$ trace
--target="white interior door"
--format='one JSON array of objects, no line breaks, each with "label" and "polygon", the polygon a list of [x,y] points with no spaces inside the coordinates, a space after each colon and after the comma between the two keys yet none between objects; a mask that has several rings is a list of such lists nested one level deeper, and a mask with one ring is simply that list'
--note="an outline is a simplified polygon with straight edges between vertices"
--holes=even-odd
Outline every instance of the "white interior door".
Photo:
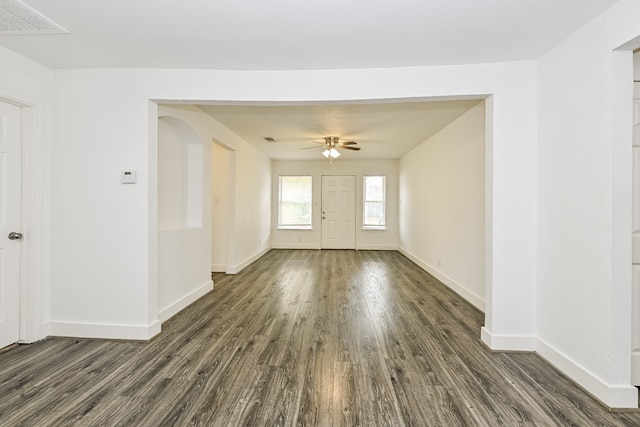
[{"label": "white interior door", "polygon": [[633,143],[633,181],[632,186],[633,190],[632,219],[632,318],[632,364],[631,368],[633,385],[640,385],[640,83],[634,83],[634,110]]},{"label": "white interior door", "polygon": [[21,185],[21,131],[22,123],[20,107],[0,101],[0,348],[14,343],[19,340],[19,316],[20,244],[21,234],[20,229]]},{"label": "white interior door", "polygon": [[322,249],[355,249],[355,176],[322,176]]}]

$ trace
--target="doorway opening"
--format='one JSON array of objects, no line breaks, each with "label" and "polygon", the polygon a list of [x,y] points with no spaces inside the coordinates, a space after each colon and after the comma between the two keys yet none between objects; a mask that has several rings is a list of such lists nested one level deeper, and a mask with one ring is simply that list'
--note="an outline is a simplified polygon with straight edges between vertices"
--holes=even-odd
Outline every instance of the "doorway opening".
[{"label": "doorway opening", "polygon": [[212,178],[211,257],[211,272],[220,272],[231,273],[230,267],[233,251],[233,241],[230,237],[235,223],[235,186],[234,182],[235,170],[235,151],[218,141],[213,140],[212,147]]}]

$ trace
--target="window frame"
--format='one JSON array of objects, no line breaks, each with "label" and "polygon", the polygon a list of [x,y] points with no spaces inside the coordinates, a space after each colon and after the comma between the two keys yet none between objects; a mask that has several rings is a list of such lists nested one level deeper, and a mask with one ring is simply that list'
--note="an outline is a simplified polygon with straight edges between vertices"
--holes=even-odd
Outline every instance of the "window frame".
[{"label": "window frame", "polygon": [[[387,230],[387,220],[386,210],[387,206],[386,199],[386,175],[380,174],[374,175],[363,175],[362,187],[363,191],[362,196],[362,230]],[[366,190],[367,178],[371,178],[373,177],[381,177],[383,181],[382,190],[382,200],[367,200],[367,192]],[[382,203],[383,220],[383,224],[366,224],[366,208],[368,203]]]},{"label": "window frame", "polygon": [[[278,199],[277,210],[278,208],[277,217],[277,229],[282,230],[308,230],[313,228],[313,176],[307,174],[303,175],[299,175],[278,175]],[[310,187],[309,191],[310,193],[309,220],[309,224],[283,224],[281,219],[282,209],[282,186],[283,178],[295,178],[305,177],[310,179]]]}]

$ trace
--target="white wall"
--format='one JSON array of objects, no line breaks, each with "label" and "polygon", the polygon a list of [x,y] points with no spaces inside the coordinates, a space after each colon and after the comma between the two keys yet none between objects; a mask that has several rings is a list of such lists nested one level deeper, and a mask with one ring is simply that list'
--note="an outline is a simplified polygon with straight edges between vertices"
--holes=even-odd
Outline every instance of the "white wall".
[{"label": "white wall", "polygon": [[187,207],[186,199],[188,192],[186,175],[189,168],[187,156],[187,148],[189,144],[196,144],[203,145],[197,138],[196,134],[187,124],[172,117],[160,115],[158,123],[158,224],[159,230],[167,230],[178,229],[186,226],[187,214]]},{"label": "white wall", "polygon": [[158,153],[158,315],[161,321],[165,321],[213,288],[211,278],[209,262],[211,255],[211,224],[208,219],[211,215],[211,130],[205,125],[209,117],[198,109],[159,106]]},{"label": "white wall", "polygon": [[[160,98],[158,89],[183,84],[183,79],[156,79],[153,71],[127,70],[61,70],[54,72],[55,90],[54,129],[56,150],[52,153],[51,276],[51,334],[62,335],[146,339],[159,332],[158,302],[157,181],[157,106],[150,99]],[[234,174],[237,182],[233,197],[239,226],[230,225],[236,242],[230,264],[236,272],[268,248],[270,228],[270,162],[267,157],[211,119],[211,135],[233,149],[237,159]],[[119,184],[119,174],[122,169],[138,170],[138,185]]]},{"label": "white wall", "polygon": [[[0,47],[0,86],[2,97],[7,101],[13,100],[21,104],[32,104],[37,105],[42,108],[42,113],[50,114],[50,103],[52,79],[52,74],[51,70],[31,60],[17,54],[1,46]],[[43,121],[45,117],[39,117]],[[41,126],[45,122],[40,122]]]},{"label": "white wall", "polygon": [[485,277],[485,152],[484,102],[480,102],[454,122],[400,159],[400,195],[399,236],[401,252],[442,281],[478,308],[484,311]]},{"label": "white wall", "polygon": [[229,219],[235,222],[235,234],[229,237],[234,250],[228,249],[234,254],[227,264],[227,274],[233,274],[238,272],[267,252],[270,248],[271,232],[271,160],[265,155],[243,140],[243,145],[238,145],[235,151],[235,160],[231,160],[235,167],[235,200],[234,215],[230,215]]},{"label": "white wall", "polygon": [[229,180],[231,156],[229,150],[216,143],[213,144],[212,167],[212,192],[213,196],[212,205],[212,215],[211,219],[212,225],[212,245],[211,272],[224,272],[227,270],[228,252],[228,230],[230,203]]},{"label": "white wall", "polygon": [[[385,250],[397,250],[398,206],[397,160],[387,160],[367,161],[336,159],[331,166],[328,160],[309,161],[273,161],[272,194],[272,248],[293,248],[316,249],[321,248],[321,175],[356,175],[356,249]],[[312,218],[313,230],[278,230],[278,203],[279,175],[311,175],[313,182],[313,199]],[[362,230],[363,202],[363,175],[385,175],[387,188],[386,199],[387,207],[386,212],[387,230]]]},{"label": "white wall", "polygon": [[622,0],[544,55],[539,62],[539,101],[538,184],[537,319],[538,351],[609,406],[637,406],[637,392],[630,384],[631,221],[631,130],[632,64],[631,48],[640,46],[636,41],[621,51],[613,50],[640,35],[640,2]]},{"label": "white wall", "polygon": [[[149,139],[150,132],[157,132],[157,111],[151,107],[142,84],[108,71],[78,71],[54,71],[53,147],[51,158],[51,291],[49,331],[51,335],[84,336],[147,339],[160,331],[160,324],[157,314],[157,265],[151,265],[151,259],[157,259],[157,246],[149,244],[157,238],[157,197],[150,197],[150,188],[154,183],[157,165],[157,138],[153,143],[153,151]],[[131,185],[121,185],[119,177],[121,170],[137,170],[138,183]]]},{"label": "white wall", "polygon": [[[209,180],[207,203],[213,206],[206,217],[213,219],[209,223],[210,234],[209,272],[215,256],[219,266],[225,265],[224,271],[229,274],[237,273],[270,249],[271,167],[271,160],[264,154],[196,107],[175,105],[171,108],[192,112],[193,116],[198,118],[197,126],[207,129],[207,138],[211,145],[208,168],[212,168]],[[219,196],[218,203],[214,203],[213,196]],[[223,221],[219,221],[217,216],[222,216]]]}]

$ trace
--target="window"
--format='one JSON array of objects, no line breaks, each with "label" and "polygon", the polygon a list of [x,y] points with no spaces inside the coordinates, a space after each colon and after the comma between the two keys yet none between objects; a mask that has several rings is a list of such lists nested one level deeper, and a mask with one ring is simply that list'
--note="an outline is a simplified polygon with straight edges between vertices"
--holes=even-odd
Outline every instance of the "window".
[{"label": "window", "polygon": [[312,204],[312,176],[279,176],[279,203],[278,228],[292,228],[296,229],[303,228],[311,228]]},{"label": "window", "polygon": [[386,224],[385,219],[385,205],[386,181],[385,176],[363,176],[364,188],[363,197],[364,203],[363,226],[365,228],[384,228]]}]

